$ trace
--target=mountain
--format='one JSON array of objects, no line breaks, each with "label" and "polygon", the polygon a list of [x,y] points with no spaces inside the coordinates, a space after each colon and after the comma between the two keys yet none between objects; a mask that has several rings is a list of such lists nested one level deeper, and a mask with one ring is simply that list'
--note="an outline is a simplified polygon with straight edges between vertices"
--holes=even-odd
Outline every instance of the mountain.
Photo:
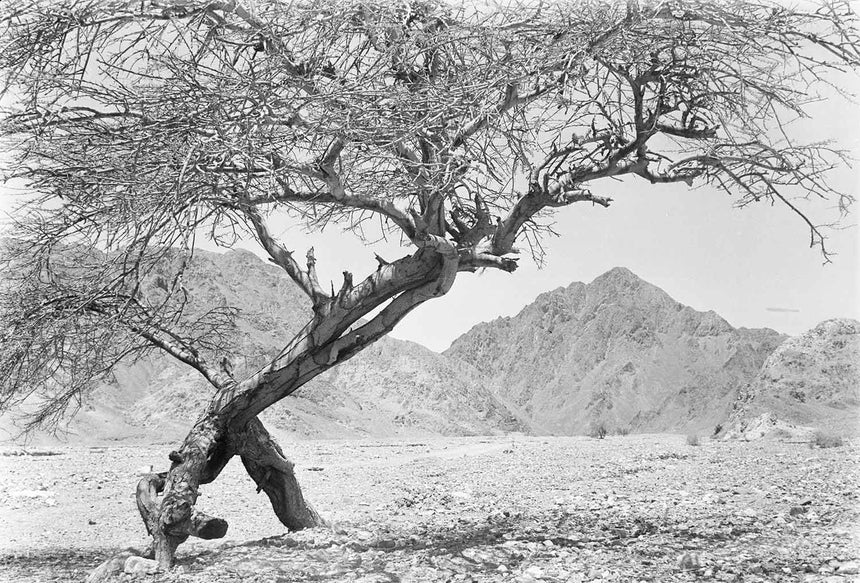
[{"label": "mountain", "polygon": [[[444,357],[414,343],[386,338],[316,379],[262,414],[266,424],[293,437],[329,438],[491,434],[506,431],[521,431],[526,429],[483,385],[480,373],[466,363]],[[236,350],[229,358],[238,379],[253,372],[274,357],[311,316],[309,301],[281,269],[269,264],[248,251],[236,250],[222,254],[197,251],[182,279],[190,313],[200,314],[217,307],[232,306],[240,308],[234,332]],[[111,380],[94,388],[68,427],[68,439],[78,442],[97,442],[106,440],[173,441],[182,438],[213,393],[211,387],[197,372],[158,352],[114,368]],[[164,285],[153,278],[149,286]]]},{"label": "mountain", "polygon": [[437,354],[418,344],[385,337],[348,361],[332,369],[300,390],[297,399],[286,408],[272,411],[272,415],[278,415],[278,426],[301,434],[321,437],[453,435],[474,435],[527,430],[485,387],[480,373],[468,364]]},{"label": "mountain", "polygon": [[[749,435],[782,425],[803,424],[840,429],[857,422],[860,400],[860,323],[850,320],[831,320],[791,340],[773,330],[734,328],[714,312],[700,312],[683,305],[624,268],[615,268],[587,284],[577,283],[542,294],[517,315],[479,324],[458,339],[441,355],[416,344],[387,337],[314,380],[262,414],[265,422],[278,433],[298,438],[413,437],[441,435],[472,435],[516,431],[580,435],[601,424],[609,430],[712,432],[719,424],[727,435]],[[197,252],[182,280],[192,315],[231,305],[240,309],[233,332],[235,351],[228,358],[238,378],[253,373],[275,356],[312,313],[307,299],[281,270],[249,252],[236,250],[223,254]],[[106,440],[174,442],[182,437],[213,394],[209,385],[195,371],[158,352],[116,367],[110,379],[92,390],[70,428],[73,442],[98,442]],[[148,283],[153,294],[160,284],[157,277]]]},{"label": "mountain", "polygon": [[700,312],[680,304],[656,286],[647,283],[625,268],[614,268],[589,284],[577,283],[542,294],[517,315],[480,324],[456,340],[444,354],[472,364],[487,377],[491,392],[537,431],[559,434],[583,433],[599,423],[611,430],[621,428],[636,431],[708,431],[726,418],[738,389],[756,375],[767,357],[786,337],[768,329],[735,329],[714,312]]},{"label": "mountain", "polygon": [[732,437],[754,437],[781,430],[791,433],[815,428],[838,434],[857,434],[860,429],[860,322],[850,319],[832,319],[821,323],[811,330],[785,341],[767,359],[758,374],[747,384],[740,389],[727,425],[727,436]]}]

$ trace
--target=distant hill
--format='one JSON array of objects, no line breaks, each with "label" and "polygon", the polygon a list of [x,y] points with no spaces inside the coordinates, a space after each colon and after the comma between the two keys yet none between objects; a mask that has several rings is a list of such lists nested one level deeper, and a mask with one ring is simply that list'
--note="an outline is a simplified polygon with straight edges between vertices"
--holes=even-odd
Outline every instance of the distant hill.
[{"label": "distant hill", "polygon": [[714,312],[700,312],[680,304],[656,286],[647,283],[625,268],[614,268],[589,284],[577,283],[545,293],[515,316],[480,324],[456,340],[444,354],[472,364],[487,376],[491,391],[537,431],[558,434],[584,433],[597,424],[636,431],[708,431],[726,418],[737,390],[757,374],[766,358],[786,337],[768,329],[735,329]]},{"label": "distant hill", "polygon": [[[473,435],[515,431],[558,434],[585,434],[597,425],[636,432],[712,432],[717,425],[736,436],[779,418],[784,423],[844,428],[856,423],[860,406],[860,322],[835,319],[791,340],[773,330],[734,328],[714,312],[700,312],[683,305],[624,268],[615,268],[587,284],[577,283],[542,294],[517,315],[480,324],[456,340],[442,355],[414,343],[386,338],[311,382],[263,414],[264,421],[279,434],[300,438],[411,437],[442,435]],[[198,251],[182,281],[192,314],[221,306],[240,307],[234,336],[236,349],[229,359],[238,378],[251,373],[274,357],[311,316],[308,300],[281,270],[248,252],[239,250],[221,254]],[[69,428],[72,442],[173,442],[183,437],[213,392],[198,373],[164,355],[157,353],[115,368],[112,379],[91,391]]]},{"label": "distant hill", "polygon": [[800,428],[820,429],[844,435],[860,433],[860,322],[850,319],[832,319],[821,323],[811,330],[787,340],[770,355],[757,375],[747,384],[740,389],[726,428],[729,435],[737,437],[753,437],[769,433],[779,429],[791,431]]},{"label": "distant hill", "polygon": [[[448,359],[414,343],[387,338],[315,380],[262,414],[269,426],[295,437],[376,437],[491,434],[506,431],[521,431],[526,429],[483,385],[476,370],[464,362]],[[236,352],[229,358],[238,377],[256,370],[279,352],[311,316],[310,303],[284,272],[247,251],[235,250],[222,254],[197,251],[183,279],[191,312],[201,312],[219,306],[235,306],[242,309],[236,323]],[[71,421],[66,438],[73,442],[130,441],[174,441],[183,437],[212,394],[211,386],[195,371],[163,354],[158,353],[115,368],[112,380],[96,388],[88,395],[79,414]]]}]

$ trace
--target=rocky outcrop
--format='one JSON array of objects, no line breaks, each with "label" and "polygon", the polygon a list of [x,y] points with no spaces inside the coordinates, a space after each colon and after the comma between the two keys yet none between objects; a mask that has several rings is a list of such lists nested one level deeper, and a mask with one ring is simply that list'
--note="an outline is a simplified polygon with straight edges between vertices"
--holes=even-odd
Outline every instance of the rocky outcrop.
[{"label": "rocky outcrop", "polygon": [[725,418],[739,388],[756,374],[767,356],[786,338],[771,330],[736,329],[714,312],[700,312],[680,304],[656,286],[647,283],[625,268],[614,268],[589,284],[577,283],[542,294],[516,316],[480,324],[455,341],[445,355],[473,364],[488,377],[489,386],[495,395],[540,432],[559,434],[585,433],[595,424],[635,431],[675,431],[710,430]]},{"label": "rocky outcrop", "polygon": [[[714,312],[700,312],[683,305],[624,268],[615,268],[588,284],[576,283],[540,295],[517,315],[480,324],[456,340],[443,355],[414,343],[386,338],[318,378],[264,413],[264,420],[277,431],[297,437],[334,438],[489,434],[513,430],[564,435],[586,433],[596,426],[635,432],[710,432],[718,425],[733,435],[751,436],[807,426],[843,428],[857,424],[859,324],[851,320],[832,320],[782,344],[786,337],[768,329],[735,328]],[[244,250],[218,254],[198,251],[183,280],[190,314],[227,306],[240,307],[231,335],[235,349],[228,362],[239,379],[266,364],[305,323],[311,312],[307,300],[282,271]],[[93,390],[71,427],[73,441],[174,441],[182,437],[211,396],[210,387],[196,372],[156,352],[115,368],[112,379]]]},{"label": "rocky outcrop", "polygon": [[[297,437],[335,438],[489,434],[527,429],[484,386],[479,372],[466,363],[444,357],[414,343],[385,338],[363,352],[313,381],[263,414],[264,420],[277,431]],[[228,361],[239,379],[269,362],[311,317],[309,301],[280,269],[266,263],[250,252],[238,250],[222,254],[197,251],[182,281],[191,314],[200,314],[217,307],[233,306],[240,308],[231,333],[234,350]],[[213,393],[210,386],[198,373],[167,356],[157,353],[116,367],[110,380],[94,389],[68,428],[67,438],[76,442],[129,441],[174,441],[184,436]]]},{"label": "rocky outcrop", "polygon": [[[831,319],[823,322],[805,333],[787,340],[770,355],[757,375],[739,391],[726,428],[728,437],[754,438],[777,433],[808,433],[813,429],[842,434],[855,434],[860,432],[860,322],[849,319]],[[763,426],[762,419],[772,420],[772,424]]]}]

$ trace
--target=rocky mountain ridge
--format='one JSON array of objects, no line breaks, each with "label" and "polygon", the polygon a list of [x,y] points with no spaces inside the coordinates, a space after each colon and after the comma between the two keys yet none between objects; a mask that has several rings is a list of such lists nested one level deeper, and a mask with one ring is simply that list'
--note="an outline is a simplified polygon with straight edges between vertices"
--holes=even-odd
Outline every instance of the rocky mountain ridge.
[{"label": "rocky mountain ridge", "polygon": [[[293,395],[264,412],[262,420],[284,437],[307,438],[411,437],[434,435],[483,435],[528,430],[498,400],[484,389],[479,373],[466,363],[447,359],[418,344],[385,337],[371,347],[305,385]],[[182,280],[191,313],[202,313],[216,307],[234,306],[241,308],[232,333],[235,352],[227,357],[238,379],[253,372],[274,358],[311,317],[310,303],[284,272],[248,251],[236,250],[221,254],[197,250]],[[134,362],[125,363],[115,368],[111,381],[95,387],[63,433],[62,438],[72,442],[131,441],[135,442],[174,441],[182,438],[212,395],[212,388],[196,371],[157,351]],[[15,435],[7,420],[0,435]]]},{"label": "rocky mountain ridge", "polygon": [[753,379],[739,390],[726,427],[728,435],[745,438],[752,438],[774,433],[794,434],[821,430],[838,435],[855,434],[860,432],[860,321],[843,318],[827,320],[801,335],[789,338],[772,352]]},{"label": "rocky mountain ridge", "polygon": [[614,268],[588,284],[576,283],[543,294],[517,315],[478,325],[455,341],[444,355],[472,363],[488,377],[491,391],[538,430],[558,434],[580,433],[597,424],[609,428],[642,432],[710,430],[726,416],[736,396],[736,390],[756,374],[766,358],[786,337],[768,329],[736,329],[714,312],[699,312],[681,304],[657,287],[642,280],[625,268]]},{"label": "rocky mountain ridge", "polygon": [[[565,435],[586,433],[599,424],[611,430],[639,432],[711,432],[718,425],[738,424],[754,413],[772,410],[766,388],[781,393],[761,368],[772,354],[805,362],[800,354],[815,343],[782,343],[787,337],[767,329],[736,329],[714,312],[700,312],[683,305],[625,268],[614,268],[588,284],[577,283],[542,294],[517,315],[479,324],[455,341],[442,355],[416,344],[387,337],[318,378],[263,414],[264,420],[279,433],[296,438],[410,437],[441,435],[481,435],[514,431]],[[201,311],[221,306],[242,307],[234,332],[236,350],[228,359],[239,378],[256,370],[277,354],[311,314],[307,300],[283,272],[248,251],[220,254],[198,251],[183,281],[192,308]],[[70,427],[72,441],[174,441],[182,437],[212,394],[209,386],[196,372],[163,355],[156,353],[115,368],[112,380],[94,389]],[[810,409],[808,421],[844,408],[848,420],[858,408],[857,398],[843,399],[827,409]],[[827,375],[856,371],[856,363],[812,372],[817,387],[828,385]],[[804,370],[784,364],[793,371],[792,386],[804,384]],[[851,339],[843,346],[857,355],[857,343]],[[840,395],[851,394],[845,383],[834,390]]]}]

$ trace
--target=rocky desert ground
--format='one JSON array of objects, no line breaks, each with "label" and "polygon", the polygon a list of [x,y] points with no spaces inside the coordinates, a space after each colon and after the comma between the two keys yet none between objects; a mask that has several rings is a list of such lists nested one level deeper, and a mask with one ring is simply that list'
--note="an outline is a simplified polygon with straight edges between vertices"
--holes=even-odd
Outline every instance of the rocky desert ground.
[{"label": "rocky desert ground", "polygon": [[[220,479],[203,490],[200,507],[231,522],[225,540],[191,542],[180,547],[179,566],[171,572],[142,576],[120,575],[118,580],[195,583],[325,581],[392,582],[401,581],[634,582],[709,581],[846,583],[860,580],[860,532],[858,528],[858,449],[850,444],[828,449],[810,448],[807,443],[702,441],[695,447],[682,435],[628,435],[594,439],[586,437],[437,438],[418,441],[301,441],[286,444],[308,497],[332,523],[332,528],[286,533],[236,461],[230,464]],[[132,497],[138,473],[151,465],[163,468],[170,445],[138,447],[58,447],[29,450],[5,447],[0,463],[0,581],[27,583],[82,581],[93,567],[129,546],[143,547],[147,540]]]}]

